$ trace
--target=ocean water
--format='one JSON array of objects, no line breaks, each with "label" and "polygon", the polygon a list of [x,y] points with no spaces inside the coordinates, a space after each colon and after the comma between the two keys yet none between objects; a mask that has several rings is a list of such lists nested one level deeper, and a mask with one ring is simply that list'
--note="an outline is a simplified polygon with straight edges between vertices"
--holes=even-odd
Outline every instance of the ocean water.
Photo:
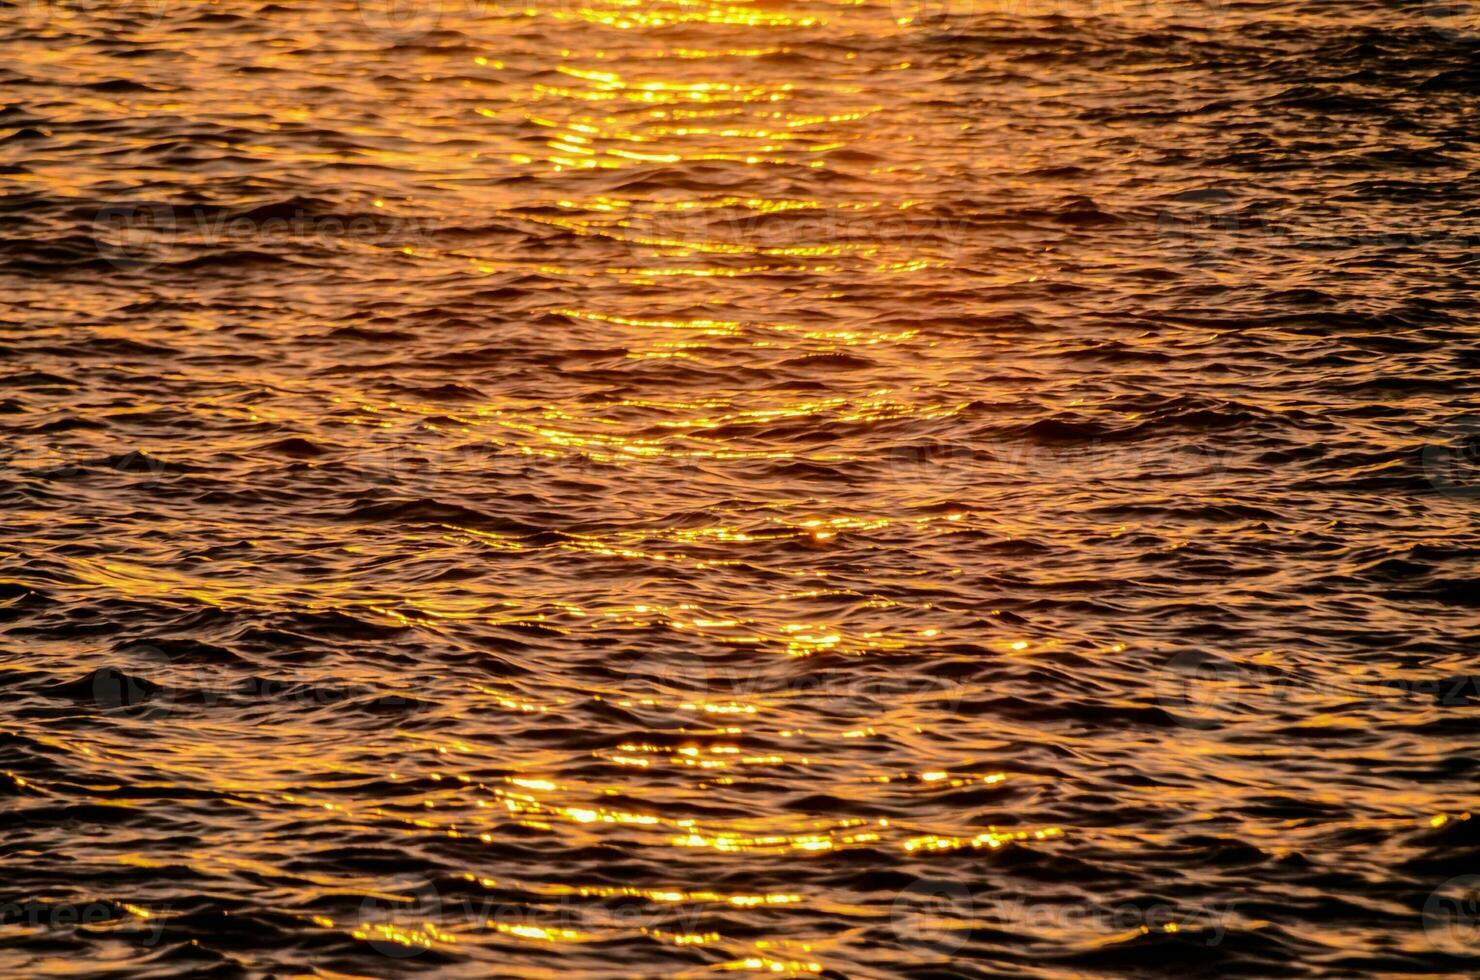
[{"label": "ocean water", "polygon": [[1043,0],[646,0],[342,2],[8,0],[0,11],[0,773],[0,972],[7,976],[934,977],[1475,975],[1480,969],[1480,686],[1471,672],[1480,636],[1480,322],[1479,21],[1465,4]]}]

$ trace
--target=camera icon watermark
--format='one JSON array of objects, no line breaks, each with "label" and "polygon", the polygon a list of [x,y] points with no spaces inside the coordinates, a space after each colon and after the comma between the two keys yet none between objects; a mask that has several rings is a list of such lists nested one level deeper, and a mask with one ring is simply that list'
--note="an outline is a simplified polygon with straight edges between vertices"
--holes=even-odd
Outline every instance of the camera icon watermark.
[{"label": "camera icon watermark", "polygon": [[124,648],[121,664],[110,664],[95,670],[91,677],[91,693],[93,701],[100,707],[108,711],[152,717],[168,713],[175,708],[176,688],[170,684],[157,681],[154,677],[165,677],[173,673],[175,658],[158,647],[146,643]]},{"label": "camera icon watermark", "polygon": [[411,43],[438,29],[448,15],[466,12],[477,0],[356,0],[356,9],[360,23],[376,36],[395,44]]},{"label": "camera icon watermark", "polygon": [[407,959],[423,954],[439,942],[450,942],[453,938],[438,925],[444,921],[446,911],[441,894],[431,881],[418,881],[393,893],[369,895],[361,902],[352,934],[382,955],[396,959]]},{"label": "camera icon watermark", "polygon": [[1197,729],[1212,729],[1220,727],[1236,717],[1245,677],[1237,664],[1203,651],[1187,651],[1176,655],[1163,665],[1157,673],[1154,684],[1157,699],[1162,708],[1180,724]]},{"label": "camera icon watermark", "polygon": [[914,883],[899,893],[890,910],[890,927],[897,941],[909,948],[947,955],[957,952],[969,939],[976,908],[970,889],[952,882],[920,880]]},{"label": "camera icon watermark", "polygon": [[126,269],[149,264],[174,243],[179,233],[175,208],[167,204],[138,203],[110,205],[101,209],[94,218],[93,236],[100,253],[116,266]]},{"label": "camera icon watermark", "polygon": [[1480,499],[1480,416],[1470,415],[1461,418],[1441,430],[1423,447],[1422,458],[1424,474],[1435,490],[1445,497],[1468,500]]},{"label": "camera icon watermark", "polygon": [[1470,45],[1480,43],[1480,3],[1475,0],[1423,0],[1422,7],[1424,19],[1429,28],[1448,41]]},{"label": "camera icon watermark", "polygon": [[1436,948],[1444,952],[1473,959],[1480,951],[1480,874],[1468,874],[1451,878],[1441,884],[1428,896],[1423,909],[1423,926],[1426,938]]}]

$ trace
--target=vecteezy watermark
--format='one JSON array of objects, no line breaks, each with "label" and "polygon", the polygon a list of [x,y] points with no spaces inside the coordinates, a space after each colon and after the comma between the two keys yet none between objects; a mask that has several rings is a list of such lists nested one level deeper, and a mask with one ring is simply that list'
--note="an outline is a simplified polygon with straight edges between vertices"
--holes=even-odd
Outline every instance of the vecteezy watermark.
[{"label": "vecteezy watermark", "polygon": [[356,938],[364,940],[377,952],[393,958],[409,958],[425,952],[443,935],[447,909],[437,888],[429,881],[419,881],[387,893],[367,896],[361,904],[353,932]]},{"label": "vecteezy watermark", "polygon": [[1442,951],[1472,959],[1480,949],[1480,874],[1468,874],[1451,878],[1439,885],[1429,896],[1423,908],[1423,924],[1426,936],[1430,943]]},{"label": "vecteezy watermark", "polygon": [[1424,446],[1422,458],[1425,475],[1433,487],[1446,497],[1471,500],[1480,498],[1480,416],[1464,416],[1447,426]]},{"label": "vecteezy watermark", "polygon": [[55,480],[77,478],[92,474],[116,473],[128,479],[128,490],[148,490],[160,485],[169,467],[164,460],[146,450],[137,450],[100,458],[86,456],[68,460],[58,448],[37,443],[23,448],[4,443],[0,448],[0,471],[11,469],[24,476]]},{"label": "vecteezy watermark", "polygon": [[960,949],[968,940],[975,921],[976,904],[969,889],[957,883],[919,880],[901,891],[891,907],[891,928],[897,940],[905,946],[948,955]]},{"label": "vecteezy watermark", "polygon": [[1180,723],[1195,728],[1215,728],[1232,718],[1239,700],[1229,692],[1241,679],[1238,665],[1208,653],[1190,651],[1178,654],[1162,666],[1155,679],[1155,688],[1158,700],[1164,710]]},{"label": "vecteezy watermark", "polygon": [[[450,480],[470,478],[492,481],[536,478],[540,457],[494,446],[487,441],[444,434],[442,438],[422,430],[413,422],[402,426],[370,428],[345,461],[360,479],[380,489],[409,497],[435,495],[437,488]],[[577,454],[561,463],[562,474],[585,465],[595,468],[587,457]],[[451,406],[448,412],[457,416],[457,406]]]},{"label": "vecteezy watermark", "polygon": [[112,204],[101,209],[94,218],[93,237],[103,257],[121,267],[130,267],[148,263],[153,255],[173,242],[178,234],[175,211],[171,205],[153,203]]},{"label": "vecteezy watermark", "polygon": [[1447,40],[1464,44],[1480,44],[1480,3],[1475,0],[1423,0],[1422,6],[1424,19],[1431,29]]},{"label": "vecteezy watermark", "polygon": [[1285,664],[1237,662],[1205,651],[1183,651],[1162,664],[1153,678],[1158,703],[1176,722],[1190,728],[1215,729],[1251,717],[1268,717],[1271,711],[1284,710],[1296,714],[1318,713],[1336,704],[1350,705],[1353,699],[1381,700],[1420,698],[1448,706],[1471,704],[1480,691],[1480,675],[1463,675],[1440,678],[1412,678],[1333,676],[1315,674],[1295,663]]},{"label": "vecteezy watermark", "polygon": [[236,212],[221,208],[179,207],[155,202],[110,204],[97,211],[93,225],[93,237],[101,256],[124,270],[187,259],[227,246],[234,249],[269,248],[290,240],[298,250],[306,244],[332,249],[351,241],[398,249],[423,247],[434,238],[438,225],[431,219],[370,213],[352,214],[320,214],[301,208],[267,206]]},{"label": "vecteezy watermark", "polygon": [[142,715],[150,717],[168,712],[174,705],[174,688],[153,679],[167,671],[173,663],[173,658],[157,647],[145,643],[126,648],[126,666],[108,665],[100,668],[92,674],[92,696],[95,703],[104,709]]},{"label": "vecteezy watermark", "polygon": [[1229,7],[1227,0],[890,0],[888,8],[897,26],[905,30],[925,30],[939,35],[968,30],[975,24],[999,20],[1019,24],[1049,17],[1096,18],[1117,18],[1144,24],[1174,22],[1205,29],[1215,28],[1222,23]]},{"label": "vecteezy watermark", "polygon": [[1269,228],[1264,222],[1254,221],[1234,210],[1214,211],[1210,210],[1176,211],[1167,210],[1157,216],[1156,234],[1159,246],[1180,261],[1194,267],[1215,265],[1256,244],[1267,243]]},{"label": "vecteezy watermark", "polygon": [[[526,901],[511,901],[481,892],[470,878],[467,886],[438,888],[432,881],[422,880],[391,888],[363,899],[352,925],[352,935],[383,955],[396,959],[414,958],[436,947],[454,945],[470,935],[496,933],[519,939],[548,942],[588,940],[592,937],[643,934],[681,943],[719,938],[712,932],[705,934],[705,902],[721,901],[728,907],[729,900],[707,892],[691,896],[672,890],[646,893],[637,888],[600,887],[554,896],[532,896]],[[797,900],[795,896],[782,897],[788,902]]]},{"label": "vecteezy watermark", "polygon": [[1480,241],[1472,231],[1464,228],[1395,228],[1387,225],[1363,226],[1342,217],[1325,214],[1268,214],[1242,207],[1236,194],[1213,188],[1199,198],[1169,206],[1156,217],[1156,233],[1158,246],[1191,268],[1215,267],[1238,260],[1267,261],[1271,253],[1317,256],[1347,250],[1413,249],[1426,247],[1472,250]]},{"label": "vecteezy watermark", "polygon": [[[835,717],[876,716],[881,706],[928,702],[932,711],[950,715],[971,692],[970,686],[951,678],[930,676],[916,671],[890,670],[872,673],[861,670],[786,669],[786,664],[798,664],[798,659],[775,660],[764,669],[750,669],[734,663],[712,663],[703,659],[661,652],[643,656],[626,667],[624,691],[635,700],[652,700],[675,704],[681,710],[717,715],[751,712],[772,697],[792,704],[803,703],[811,710]],[[836,638],[821,627],[803,628],[776,638],[776,643],[794,654],[829,648]]]},{"label": "vecteezy watermark", "polygon": [[151,908],[105,901],[95,901],[82,903],[45,901],[36,899],[16,900],[0,900],[0,928],[17,927],[30,929],[67,930],[79,927],[96,927],[107,923],[118,922],[142,925],[146,932],[140,941],[145,946],[156,946],[163,936],[166,908]]},{"label": "vecteezy watermark", "polygon": [[[977,242],[969,219],[920,206],[854,202],[823,203],[791,200],[774,201],[764,205],[729,199],[711,204],[680,205],[651,202],[633,202],[581,218],[581,234],[599,235],[628,247],[636,257],[649,254],[718,256],[795,268],[828,269],[847,261],[866,262],[880,273],[913,271],[924,266],[958,267],[965,250]],[[561,228],[576,228],[572,217],[526,214],[528,220]]]},{"label": "vecteezy watermark", "polygon": [[894,935],[901,944],[917,950],[953,954],[968,942],[974,929],[988,929],[1061,941],[1066,937],[1089,941],[1135,933],[1184,933],[1208,947],[1218,946],[1225,936],[1232,904],[1202,903],[1186,906],[1163,903],[1104,905],[1035,901],[1025,896],[974,894],[959,883],[920,879],[901,891],[892,905],[890,923]]},{"label": "vecteezy watermark", "polygon": [[1232,903],[1198,903],[1194,905],[1125,902],[1117,905],[1093,905],[1032,902],[1020,897],[998,899],[990,904],[991,923],[1000,929],[1039,935],[1102,938],[1135,933],[1184,933],[1206,947],[1216,947],[1223,941],[1233,909]]},{"label": "vecteezy watermark", "polygon": [[130,478],[129,490],[152,489],[160,484],[168,468],[164,460],[146,450],[137,450],[101,458],[86,458],[56,463],[56,451],[42,447],[38,448],[37,455],[29,459],[9,452],[6,447],[0,447],[0,468],[9,466],[33,475],[51,479],[64,479],[77,477],[92,473],[105,473],[111,471]]},{"label": "vecteezy watermark", "polygon": [[170,6],[168,0],[21,0],[16,12],[22,23],[84,21],[110,21],[125,25],[135,31],[156,25],[163,20]]},{"label": "vecteezy watermark", "polygon": [[998,441],[987,447],[936,441],[882,449],[877,463],[889,478],[915,485],[928,485],[939,488],[979,486],[996,482],[1017,485],[1079,486],[1090,480],[1119,481],[1151,478],[1170,479],[1221,479],[1228,468],[1229,449],[1217,442],[1167,438],[1113,439],[1092,436],[1074,437],[1066,432],[1063,441],[1015,439]]},{"label": "vecteezy watermark", "polygon": [[393,45],[413,44],[446,25],[453,26],[474,18],[517,18],[550,17],[567,21],[586,22],[589,11],[584,0],[522,0],[518,5],[502,0],[355,0],[358,21],[370,34]]},{"label": "vecteezy watermark", "polygon": [[[993,484],[1075,486],[1094,480],[1115,481],[1144,479],[1223,480],[1233,448],[1216,434],[1199,436],[1113,440],[1088,437],[1075,441],[1035,442],[1022,438],[1004,439],[987,446],[960,441],[926,440],[867,448],[841,465],[881,486],[925,487],[949,494]],[[534,452],[519,445],[500,445],[450,426],[433,433],[408,417],[400,423],[364,428],[364,438],[336,453],[339,461],[367,483],[402,496],[426,496],[450,480],[478,479],[484,481],[539,479],[556,469],[563,478],[587,472],[595,480],[608,479],[621,470],[644,471],[661,468],[664,481],[680,485],[725,481],[728,467],[739,466],[701,448],[675,440],[665,446],[665,452],[641,456],[601,445]],[[442,405],[448,415],[459,417],[459,402]],[[476,427],[480,421],[470,413],[467,425]]]},{"label": "vecteezy watermark", "polygon": [[356,7],[360,21],[371,33],[394,43],[410,43],[438,29],[445,18],[470,12],[487,0],[356,0]]},{"label": "vecteezy watermark", "polygon": [[175,652],[150,644],[135,644],[120,648],[116,662],[93,671],[88,692],[96,705],[110,712],[153,718],[189,707],[211,708],[226,703],[268,703],[284,709],[313,709],[339,704],[362,707],[377,713],[406,715],[428,709],[430,704],[406,695],[360,683],[317,678],[310,680],[266,678],[242,671],[231,664],[192,660],[187,651]]}]

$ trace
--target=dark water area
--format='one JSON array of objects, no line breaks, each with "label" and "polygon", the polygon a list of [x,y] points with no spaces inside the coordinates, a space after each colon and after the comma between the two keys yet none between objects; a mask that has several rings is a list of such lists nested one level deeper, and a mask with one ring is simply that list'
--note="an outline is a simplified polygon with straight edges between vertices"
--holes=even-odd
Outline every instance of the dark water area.
[{"label": "dark water area", "polygon": [[8,977],[567,976],[1255,977],[1480,974],[1480,670],[1480,320],[1479,21],[1462,3],[1049,3],[589,0],[562,4],[17,2],[0,10],[0,796],[0,973]]}]

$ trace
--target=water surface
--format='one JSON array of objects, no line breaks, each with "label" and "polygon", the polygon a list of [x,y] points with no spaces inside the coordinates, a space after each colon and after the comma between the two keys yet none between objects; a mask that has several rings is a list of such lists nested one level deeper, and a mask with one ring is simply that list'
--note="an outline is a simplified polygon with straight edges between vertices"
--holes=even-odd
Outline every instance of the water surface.
[{"label": "water surface", "polygon": [[1466,975],[1480,968],[1469,876],[1480,872],[1476,803],[1477,480],[1476,38],[1460,14],[1418,3],[1035,4],[573,0],[568,4],[139,3],[5,6],[0,81],[0,282],[8,301],[0,338],[0,803],[6,816],[0,968],[8,975],[701,976]]}]

